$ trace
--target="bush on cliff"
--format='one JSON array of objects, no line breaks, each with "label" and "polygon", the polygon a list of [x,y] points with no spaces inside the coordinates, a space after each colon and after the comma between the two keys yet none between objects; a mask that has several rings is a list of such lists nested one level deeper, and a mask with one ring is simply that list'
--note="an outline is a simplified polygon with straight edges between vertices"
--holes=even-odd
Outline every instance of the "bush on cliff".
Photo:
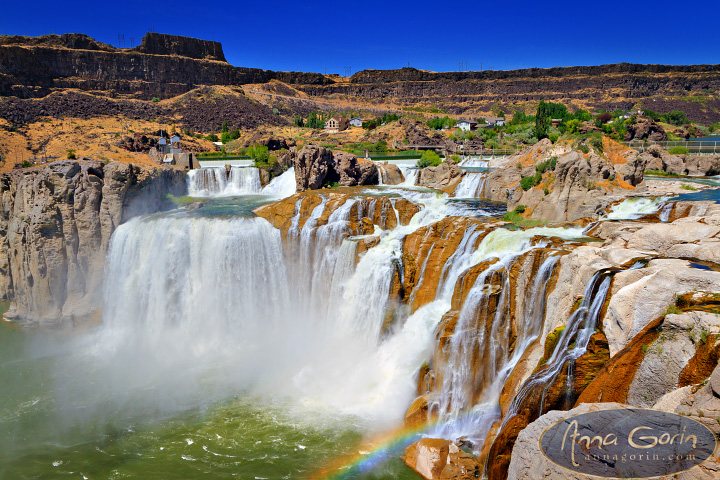
[{"label": "bush on cliff", "polygon": [[421,158],[417,162],[417,168],[423,168],[431,166],[438,166],[442,161],[438,154],[431,150],[426,150],[423,154]]},{"label": "bush on cliff", "polygon": [[690,153],[688,148],[684,146],[677,146],[670,148],[668,151],[669,154],[674,155],[686,155]]},{"label": "bush on cliff", "polygon": [[690,122],[686,115],[683,111],[675,110],[667,113],[663,116],[666,122],[678,126],[684,125],[690,123]]}]

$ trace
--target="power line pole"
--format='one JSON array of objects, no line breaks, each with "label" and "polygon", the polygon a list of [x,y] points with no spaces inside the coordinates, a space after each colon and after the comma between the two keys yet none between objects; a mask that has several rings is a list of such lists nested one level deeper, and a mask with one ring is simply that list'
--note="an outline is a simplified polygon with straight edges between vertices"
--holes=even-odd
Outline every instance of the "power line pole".
[{"label": "power line pole", "polygon": [[124,34],[118,34],[118,48],[125,48],[125,41]]}]

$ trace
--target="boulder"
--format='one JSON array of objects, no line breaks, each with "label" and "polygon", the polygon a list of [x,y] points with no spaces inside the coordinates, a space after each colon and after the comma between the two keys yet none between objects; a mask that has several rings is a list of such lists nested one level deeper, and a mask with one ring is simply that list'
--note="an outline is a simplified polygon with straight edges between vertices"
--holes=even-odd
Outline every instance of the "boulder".
[{"label": "boulder", "polygon": [[625,141],[639,140],[656,141],[667,141],[667,134],[664,129],[648,117],[638,117],[635,123],[627,126]]},{"label": "boulder", "polygon": [[649,324],[653,320],[664,315],[668,307],[675,304],[677,294],[703,290],[720,293],[720,272],[692,268],[687,261],[674,259],[657,259],[650,262],[647,267],[619,272],[614,277],[612,293],[603,322],[603,330],[608,339],[611,355],[613,356],[628,345],[629,341]]},{"label": "boulder", "polygon": [[297,193],[307,190],[315,190],[321,188],[325,185],[337,182],[339,186],[374,185],[378,183],[378,169],[372,161],[364,159],[358,159],[355,155],[344,152],[333,152],[325,147],[309,144],[299,151],[294,146],[279,159],[277,163],[286,164],[292,161],[295,173]]},{"label": "boulder", "polygon": [[378,171],[375,163],[369,160],[361,158],[349,153],[343,152],[335,152],[333,156],[334,163],[333,168],[339,175],[339,180],[338,182],[340,186],[370,185],[374,185],[378,184]]},{"label": "boulder", "polygon": [[689,312],[677,315],[666,315],[659,337],[647,347],[645,355],[637,370],[628,390],[627,403],[634,406],[649,408],[655,404],[666,394],[678,388],[680,376],[690,360],[696,353],[704,331],[713,335],[720,334],[720,315],[703,312]]},{"label": "boulder", "polygon": [[426,438],[413,443],[405,449],[405,460],[408,465],[427,480],[449,480],[474,479],[479,477],[480,470],[477,462],[472,455],[464,452],[453,442],[448,440],[431,438]]},{"label": "boulder", "polygon": [[401,171],[397,165],[388,163],[375,162],[381,176],[382,184],[387,185],[397,185],[403,183],[405,179]]},{"label": "boulder", "polygon": [[[598,479],[598,477],[568,470],[554,463],[541,452],[538,440],[546,429],[565,418],[587,412],[628,407],[626,405],[615,403],[584,403],[568,411],[551,411],[537,419],[520,432],[512,452],[507,478],[517,480],[555,479],[586,480]],[[709,480],[717,478],[720,471],[720,464],[717,456],[711,456],[707,461],[682,473],[653,478],[660,480],[680,479],[685,480]],[[700,421],[711,429],[717,430],[718,424],[714,417],[693,417],[694,420]],[[714,401],[711,405],[704,403],[706,407],[715,408],[717,398],[710,400],[709,392],[704,392],[704,396],[701,401]]]},{"label": "boulder", "polygon": [[455,163],[452,159],[448,158],[446,161],[435,167],[427,167],[421,170],[418,185],[439,190],[454,189],[460,181],[465,172],[459,167]]}]

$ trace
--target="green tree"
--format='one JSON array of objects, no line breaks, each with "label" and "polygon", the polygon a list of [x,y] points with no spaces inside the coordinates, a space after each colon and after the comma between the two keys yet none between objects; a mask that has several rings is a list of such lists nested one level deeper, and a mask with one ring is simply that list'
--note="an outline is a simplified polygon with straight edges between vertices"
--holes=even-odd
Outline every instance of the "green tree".
[{"label": "green tree", "polygon": [[228,123],[227,121],[223,121],[221,125],[221,132],[224,133],[228,133]]},{"label": "green tree", "polygon": [[535,123],[535,132],[538,139],[548,138],[548,132],[550,125],[550,117],[547,109],[547,105],[544,101],[540,101],[537,109]]},{"label": "green tree", "polygon": [[421,159],[417,161],[417,168],[424,168],[430,166],[438,166],[442,161],[438,154],[432,150],[427,150],[422,154]]},{"label": "green tree", "polygon": [[686,115],[683,111],[674,110],[664,115],[666,122],[678,126],[684,125],[685,124],[689,124],[690,122]]}]

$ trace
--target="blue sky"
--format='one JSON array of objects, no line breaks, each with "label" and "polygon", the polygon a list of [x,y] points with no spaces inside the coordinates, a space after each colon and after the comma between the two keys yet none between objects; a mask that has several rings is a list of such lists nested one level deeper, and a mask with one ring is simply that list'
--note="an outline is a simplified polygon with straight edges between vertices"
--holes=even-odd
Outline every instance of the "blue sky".
[{"label": "blue sky", "polygon": [[621,62],[675,64],[720,64],[720,0],[702,0],[690,3],[640,0],[568,1],[504,1],[470,0],[463,2],[434,1],[401,2],[369,0],[308,1],[190,2],[183,0],[153,4],[136,0],[111,2],[69,1],[64,2],[39,0],[31,4],[7,0],[0,13],[0,34],[86,33],[100,41],[118,46],[117,35],[123,32],[128,47],[133,36],[136,44],[149,28],[159,32],[222,41],[226,57],[233,65],[268,69],[342,73],[350,66],[352,73],[365,68],[390,69],[406,66],[437,71],[456,71],[460,61],[466,61],[468,70],[490,69],[503,70],[518,68],[605,64]]}]

